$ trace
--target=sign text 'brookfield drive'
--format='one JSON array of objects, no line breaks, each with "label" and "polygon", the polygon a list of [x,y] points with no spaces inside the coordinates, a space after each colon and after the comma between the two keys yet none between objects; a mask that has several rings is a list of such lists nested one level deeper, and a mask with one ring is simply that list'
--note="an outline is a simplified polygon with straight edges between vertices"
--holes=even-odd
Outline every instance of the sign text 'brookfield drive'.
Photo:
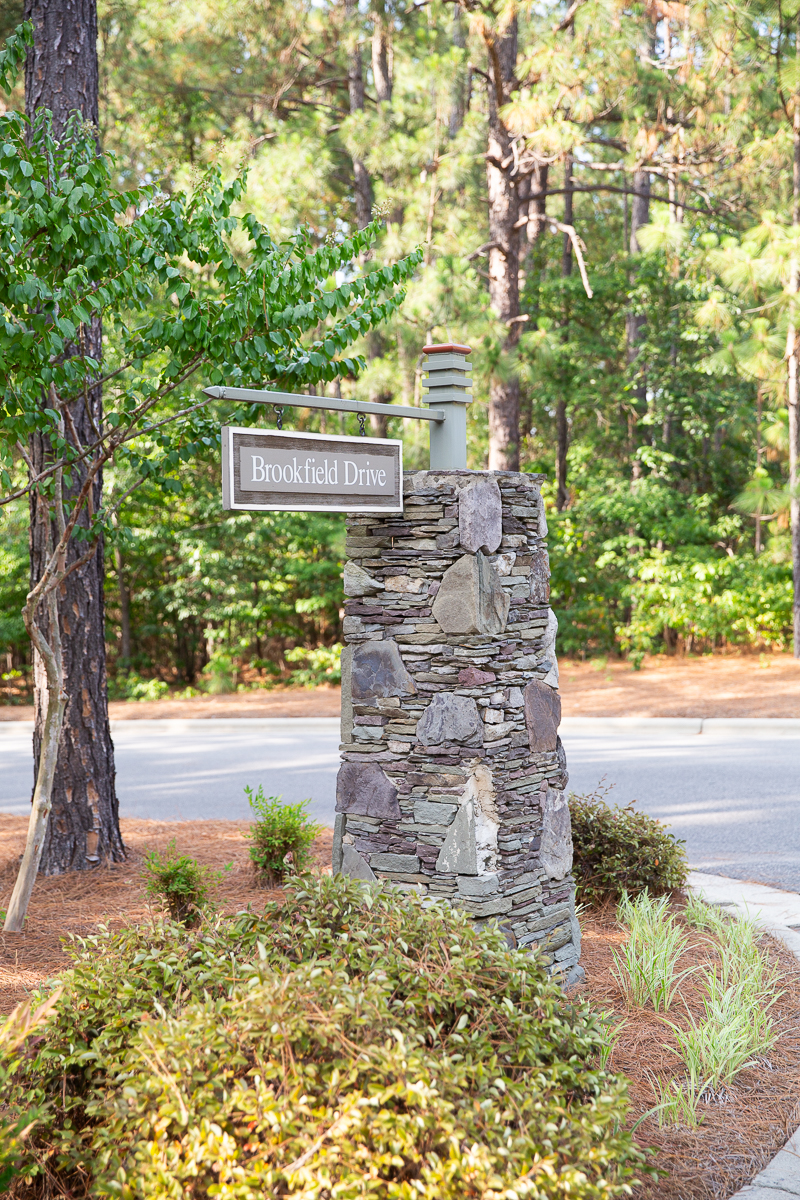
[{"label": "sign text 'brookfield drive'", "polygon": [[400,442],[388,439],[332,437],[322,434],[303,434],[294,432],[223,427],[223,501],[226,508],[300,510],[402,512],[402,447]]}]

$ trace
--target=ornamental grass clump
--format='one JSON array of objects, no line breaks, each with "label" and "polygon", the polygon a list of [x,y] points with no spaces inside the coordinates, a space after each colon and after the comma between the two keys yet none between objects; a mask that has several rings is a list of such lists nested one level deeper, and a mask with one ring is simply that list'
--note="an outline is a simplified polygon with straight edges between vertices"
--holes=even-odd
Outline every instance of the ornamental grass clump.
[{"label": "ornamental grass clump", "polygon": [[278,796],[266,797],[260,784],[256,794],[250,786],[244,789],[256,818],[247,835],[251,842],[250,854],[257,876],[268,886],[280,885],[289,871],[299,874],[309,865],[313,841],[322,830],[322,826],[309,820],[307,814],[308,800],[285,805]]},{"label": "ornamental grass clump", "polygon": [[508,948],[498,928],[477,929],[465,914],[338,877],[305,878],[291,885],[285,904],[267,904],[263,915],[240,913],[188,931],[172,922],[85,939],[73,948],[74,967],[63,976],[64,993],[43,1036],[19,1062],[3,1097],[10,1116],[35,1106],[44,1114],[29,1140],[25,1182],[12,1197],[51,1194],[149,1198],[221,1195],[240,1200],[279,1196],[428,1200],[505,1197],[593,1200],[623,1196],[648,1167],[625,1124],[626,1082],[597,1067],[604,1035],[597,1017],[579,998],[568,1001],[534,956]]},{"label": "ornamental grass clump", "polygon": [[598,904],[608,900],[616,901],[624,894],[634,896],[646,890],[651,895],[661,895],[682,887],[686,881],[688,870],[683,840],[677,839],[656,819],[635,810],[632,804],[622,808],[611,806],[604,801],[610,787],[585,795],[570,794],[569,802],[574,852],[574,871],[577,898],[590,904]]},{"label": "ornamental grass clump", "polygon": [[656,1012],[669,1010],[681,982],[688,972],[676,973],[676,965],[686,946],[687,938],[667,910],[669,901],[666,896],[657,901],[644,892],[633,900],[624,895],[617,909],[618,921],[627,928],[628,938],[619,951],[612,951],[614,965],[612,972],[631,1004],[641,1007],[649,1003]]},{"label": "ornamental grass clump", "polygon": [[[695,1015],[688,1007],[681,1021],[665,1021],[673,1036],[674,1044],[663,1047],[682,1061],[686,1071],[683,1080],[653,1080],[659,1124],[696,1128],[702,1119],[699,1105],[713,1101],[721,1089],[729,1087],[744,1068],[757,1064],[776,1042],[779,1033],[770,1012],[779,997],[778,971],[759,942],[760,932],[752,919],[732,917],[690,895],[685,912],[688,923],[707,936],[720,961],[702,974],[702,1018]],[[627,902],[626,911],[630,913],[634,906]]]}]

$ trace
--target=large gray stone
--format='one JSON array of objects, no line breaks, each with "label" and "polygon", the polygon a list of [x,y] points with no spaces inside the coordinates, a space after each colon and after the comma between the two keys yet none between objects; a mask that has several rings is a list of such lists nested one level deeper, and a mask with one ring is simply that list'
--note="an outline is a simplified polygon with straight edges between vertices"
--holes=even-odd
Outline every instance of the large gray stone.
[{"label": "large gray stone", "polygon": [[414,821],[419,824],[446,826],[452,822],[457,806],[453,804],[439,803],[417,800],[414,805]]},{"label": "large gray stone", "polygon": [[417,740],[424,745],[437,745],[450,741],[455,741],[475,745],[483,744],[484,729],[475,700],[471,697],[442,692],[434,695],[416,728]]},{"label": "large gray stone", "polygon": [[566,754],[560,737],[557,737],[557,746],[556,750],[558,763],[560,770],[560,776],[551,780],[552,784],[561,790],[565,790],[569,782],[569,774],[567,769]]},{"label": "large gray stone", "polygon": [[358,597],[373,594],[383,589],[383,584],[369,576],[367,572],[355,563],[348,561],[345,565],[343,573],[343,590],[345,595]]},{"label": "large gray stone", "polygon": [[477,875],[478,869],[474,813],[472,803],[466,803],[460,807],[446,837],[438,856],[436,866],[438,871],[463,875]]},{"label": "large gray stone", "polygon": [[344,844],[343,849],[341,873],[346,876],[368,882],[377,882],[376,877],[370,866],[360,853],[352,845]]},{"label": "large gray stone", "polygon": [[533,604],[544,605],[549,602],[550,590],[550,575],[548,551],[541,543],[533,545],[531,552],[530,598]]},{"label": "large gray stone", "polygon": [[346,645],[341,650],[341,696],[340,719],[340,739],[342,743],[348,743],[352,741],[353,719],[354,719],[351,688],[353,647]]},{"label": "large gray stone", "polygon": [[432,607],[433,615],[446,634],[484,634],[497,635],[505,631],[511,599],[501,585],[498,573],[481,551],[473,555],[464,555],[446,571]]},{"label": "large gray stone", "polygon": [[551,752],[557,749],[558,728],[561,720],[561,700],[559,694],[541,680],[532,680],[526,687],[523,694],[526,725],[528,730],[529,746],[532,753]]},{"label": "large gray stone", "polygon": [[350,687],[352,699],[364,701],[379,697],[405,696],[415,694],[417,690],[410,674],[404,665],[396,642],[390,638],[379,642],[370,642],[356,646],[353,650]]},{"label": "large gray stone", "polygon": [[544,682],[557,689],[559,682],[558,662],[556,652],[556,642],[558,627],[558,619],[551,608],[548,612],[548,623],[543,640],[543,647],[540,660],[543,665],[545,661],[549,664],[548,674],[544,677]]},{"label": "large gray stone", "polygon": [[378,852],[371,855],[370,861],[372,868],[376,871],[411,874],[419,873],[420,861],[417,856],[386,852]]},{"label": "large gray stone", "polygon": [[397,791],[378,763],[346,762],[342,763],[337,776],[336,797],[336,812],[367,816],[378,819],[399,820],[401,815]]},{"label": "large gray stone", "polygon": [[459,523],[459,541],[464,550],[472,554],[479,550],[485,553],[494,553],[502,542],[502,499],[498,483],[494,477],[483,477],[477,479],[459,491],[458,501]]},{"label": "large gray stone", "polygon": [[460,876],[458,880],[458,891],[463,896],[479,899],[483,899],[499,892],[499,876],[495,873],[479,876]]},{"label": "large gray stone", "polygon": [[543,819],[539,857],[542,868],[552,880],[561,880],[571,871],[573,860],[573,848],[568,801],[563,792],[548,788],[543,801]]},{"label": "large gray stone", "polygon": [[484,900],[470,899],[460,895],[457,902],[458,906],[466,910],[469,915],[476,919],[506,914],[511,911],[512,903],[510,898],[499,896]]},{"label": "large gray stone", "polygon": [[332,874],[335,875],[341,873],[343,860],[343,846],[342,839],[345,832],[346,820],[344,814],[336,814],[334,825],[332,853]]}]

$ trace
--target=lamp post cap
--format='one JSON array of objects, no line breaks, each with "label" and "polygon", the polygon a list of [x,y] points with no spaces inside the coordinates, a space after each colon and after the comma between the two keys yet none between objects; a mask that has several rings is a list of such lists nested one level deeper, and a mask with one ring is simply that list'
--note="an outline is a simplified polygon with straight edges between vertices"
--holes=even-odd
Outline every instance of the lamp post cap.
[{"label": "lamp post cap", "polygon": [[423,354],[450,353],[471,354],[471,347],[462,344],[452,343],[434,344],[423,346]]}]

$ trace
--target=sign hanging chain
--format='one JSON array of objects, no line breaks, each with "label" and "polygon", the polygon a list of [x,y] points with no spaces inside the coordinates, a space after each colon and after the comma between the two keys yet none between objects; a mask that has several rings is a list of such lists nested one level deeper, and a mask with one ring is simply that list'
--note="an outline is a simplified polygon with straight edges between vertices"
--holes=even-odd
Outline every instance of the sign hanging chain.
[{"label": "sign hanging chain", "polygon": [[284,410],[283,406],[279,406],[273,405],[273,409],[276,414],[277,422],[276,420],[278,430],[282,430],[283,422],[283,414]]},{"label": "sign hanging chain", "polygon": [[365,419],[366,421],[365,415],[359,413],[358,417],[359,423],[359,436],[364,437],[366,436]]}]

